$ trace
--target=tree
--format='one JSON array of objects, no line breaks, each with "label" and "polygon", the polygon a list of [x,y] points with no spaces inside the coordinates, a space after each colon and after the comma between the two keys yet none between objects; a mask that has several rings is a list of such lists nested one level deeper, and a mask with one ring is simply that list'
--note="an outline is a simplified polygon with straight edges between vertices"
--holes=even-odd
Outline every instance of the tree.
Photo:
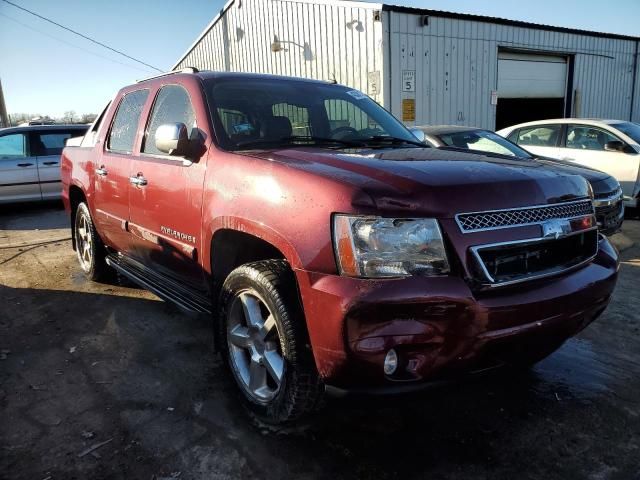
[{"label": "tree", "polygon": [[73,123],[76,116],[76,112],[73,110],[69,110],[71,111],[66,111],[63,116],[63,120],[67,123]]},{"label": "tree", "polygon": [[80,118],[81,118],[80,123],[84,123],[87,124],[91,123],[96,119],[97,115],[98,114],[89,113],[91,114],[82,114]]}]

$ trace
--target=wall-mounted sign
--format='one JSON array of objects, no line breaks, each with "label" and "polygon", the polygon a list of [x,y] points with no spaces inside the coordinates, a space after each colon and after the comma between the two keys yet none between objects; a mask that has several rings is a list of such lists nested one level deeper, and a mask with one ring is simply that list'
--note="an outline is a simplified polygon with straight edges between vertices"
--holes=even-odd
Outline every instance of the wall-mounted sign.
[{"label": "wall-mounted sign", "polygon": [[402,99],[402,121],[407,122],[415,122],[415,99]]},{"label": "wall-mounted sign", "polygon": [[407,92],[415,92],[415,74],[416,74],[415,70],[402,70],[402,91]]},{"label": "wall-mounted sign", "polygon": [[495,91],[491,91],[491,102],[490,100],[491,105],[495,105],[494,106],[498,104],[498,92],[494,90]]},{"label": "wall-mounted sign", "polygon": [[368,91],[367,91],[369,95],[378,95],[380,92],[380,71],[374,71],[372,72],[368,72]]}]

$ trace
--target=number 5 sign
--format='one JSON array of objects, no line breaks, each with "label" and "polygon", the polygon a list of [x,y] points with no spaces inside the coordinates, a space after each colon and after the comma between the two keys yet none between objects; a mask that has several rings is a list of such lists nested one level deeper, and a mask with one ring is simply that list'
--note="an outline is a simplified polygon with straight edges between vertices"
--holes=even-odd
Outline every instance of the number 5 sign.
[{"label": "number 5 sign", "polygon": [[415,70],[402,70],[402,91],[407,92],[415,92]]}]

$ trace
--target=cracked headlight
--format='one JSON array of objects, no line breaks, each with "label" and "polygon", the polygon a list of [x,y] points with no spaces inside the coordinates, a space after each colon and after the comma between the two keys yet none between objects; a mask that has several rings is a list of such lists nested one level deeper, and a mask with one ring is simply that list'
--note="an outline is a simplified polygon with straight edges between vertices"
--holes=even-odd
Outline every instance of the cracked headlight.
[{"label": "cracked headlight", "polygon": [[339,215],[334,215],[333,222],[334,247],[340,274],[349,276],[374,278],[420,275],[441,275],[449,272],[449,266],[439,225],[435,219],[419,219],[387,218],[364,216]]}]

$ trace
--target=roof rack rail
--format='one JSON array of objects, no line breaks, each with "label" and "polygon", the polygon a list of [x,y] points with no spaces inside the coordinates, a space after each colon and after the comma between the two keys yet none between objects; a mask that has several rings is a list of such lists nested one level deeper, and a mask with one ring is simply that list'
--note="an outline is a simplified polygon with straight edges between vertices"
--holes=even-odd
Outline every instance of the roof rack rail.
[{"label": "roof rack rail", "polygon": [[162,77],[180,73],[198,73],[199,71],[197,68],[193,67],[186,67],[181,69],[163,73],[142,79],[136,81],[136,83],[139,83],[145,81]]}]

